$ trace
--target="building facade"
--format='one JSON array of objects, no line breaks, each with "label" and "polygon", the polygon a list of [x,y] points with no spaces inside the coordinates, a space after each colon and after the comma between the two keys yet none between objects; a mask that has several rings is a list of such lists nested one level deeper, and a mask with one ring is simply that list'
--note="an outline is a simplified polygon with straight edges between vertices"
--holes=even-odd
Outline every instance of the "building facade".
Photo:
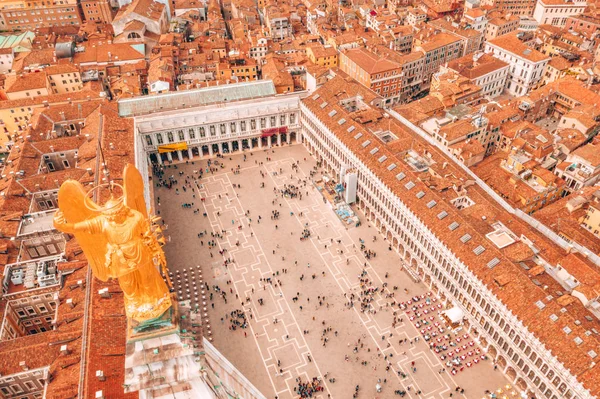
[{"label": "building facade", "polygon": [[[191,160],[213,155],[240,152],[245,149],[266,148],[294,143],[299,140],[300,130],[299,103],[302,92],[278,95],[272,81],[263,80],[174,93],[162,94],[149,97],[126,99],[119,102],[119,112],[121,116],[135,117],[136,153],[138,157],[160,163],[176,160]],[[142,170],[142,174],[148,174],[147,170]]]},{"label": "building facade", "polygon": [[53,0],[49,1],[39,0],[21,0],[4,2],[0,9],[0,16],[4,23],[2,30],[34,30],[45,27],[76,26],[80,25],[82,21],[78,5],[76,0]]}]

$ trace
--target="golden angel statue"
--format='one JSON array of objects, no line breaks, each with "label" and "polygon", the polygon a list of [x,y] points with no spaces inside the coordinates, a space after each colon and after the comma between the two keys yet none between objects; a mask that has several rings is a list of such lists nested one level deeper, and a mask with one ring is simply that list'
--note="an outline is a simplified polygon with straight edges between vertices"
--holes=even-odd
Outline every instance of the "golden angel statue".
[{"label": "golden angel statue", "polygon": [[[54,227],[60,231],[73,234],[77,240],[91,265],[94,276],[103,281],[116,277],[124,294],[126,315],[130,318],[140,323],[160,316],[172,306],[169,291],[157,267],[167,268],[164,253],[160,245],[165,239],[156,235],[160,233],[160,228],[154,225],[148,215],[143,196],[143,180],[138,170],[133,165],[127,164],[124,170],[122,186],[113,182],[95,187],[87,193],[79,181],[67,180],[61,185],[58,195],[59,208],[54,217]],[[92,193],[104,186],[108,186],[111,192],[110,197],[103,205],[96,204],[91,198]],[[115,195],[115,190],[120,188],[123,194],[119,197]]]}]

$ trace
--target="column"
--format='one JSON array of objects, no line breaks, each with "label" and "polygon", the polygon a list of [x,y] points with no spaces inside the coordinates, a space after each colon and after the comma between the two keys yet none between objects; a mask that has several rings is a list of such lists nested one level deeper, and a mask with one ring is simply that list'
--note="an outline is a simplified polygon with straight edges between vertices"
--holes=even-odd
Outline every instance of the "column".
[{"label": "column", "polygon": [[203,156],[204,158],[202,146],[198,146],[197,148],[198,150],[199,156],[202,160]]},{"label": "column", "polygon": [[259,148],[262,148],[262,137],[260,137],[259,136],[258,141]]},{"label": "column", "polygon": [[167,152],[166,154],[167,154],[168,161],[170,162],[174,161],[173,160],[171,152]]},{"label": "column", "polygon": [[272,146],[272,138],[273,136],[272,135],[268,137],[268,147],[271,148]]},{"label": "column", "polygon": [[159,165],[160,164],[162,165],[163,163],[161,155],[158,151],[156,154],[157,161]]},{"label": "column", "polygon": [[279,134],[277,134],[277,145],[280,146],[281,146],[281,135]]},{"label": "column", "polygon": [[222,156],[223,152],[223,147],[222,142],[219,142],[218,145],[219,152]]},{"label": "column", "polygon": [[253,142],[252,144],[253,139],[251,138],[248,139],[248,144],[249,150],[252,150],[253,146]]},{"label": "column", "polygon": [[178,160],[181,162],[183,161],[183,157],[182,152],[181,150],[178,150],[177,153]]},{"label": "column", "polygon": [[193,153],[192,148],[188,148],[187,153],[188,151],[188,157],[191,161],[193,158]]},{"label": "column", "polygon": [[237,140],[238,146],[238,151],[240,151],[240,153],[243,149],[243,144],[242,140]]},{"label": "column", "polygon": [[213,154],[213,148],[212,144],[209,144],[208,147],[209,152],[209,156],[211,156],[212,158]]},{"label": "column", "polygon": [[288,132],[286,136],[286,140],[288,145],[291,144],[291,132],[288,131]]}]

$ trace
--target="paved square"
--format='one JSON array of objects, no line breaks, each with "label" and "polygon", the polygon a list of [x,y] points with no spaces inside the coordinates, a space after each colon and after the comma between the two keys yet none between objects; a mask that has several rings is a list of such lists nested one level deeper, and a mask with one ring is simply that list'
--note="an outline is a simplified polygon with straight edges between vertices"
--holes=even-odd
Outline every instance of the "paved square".
[{"label": "paved square", "polygon": [[[482,398],[485,390],[495,390],[506,385],[507,381],[489,360],[478,360],[484,353],[474,354],[475,346],[465,350],[461,366],[447,366],[443,355],[457,346],[455,357],[461,348],[447,333],[436,314],[443,307],[422,283],[415,283],[401,268],[402,260],[360,213],[361,227],[347,227],[341,222],[308,176],[313,171],[319,179],[315,161],[301,145],[265,150],[220,159],[213,172],[208,172],[206,159],[166,168],[163,178],[173,177],[178,182],[170,189],[156,185],[158,178],[154,177],[153,188],[158,210],[168,226],[165,234],[170,238],[165,250],[176,288],[183,300],[189,298],[206,307],[214,344],[267,398],[294,399],[298,376],[304,381],[317,377],[322,379],[323,392],[315,393],[315,397],[351,398],[359,384],[358,398],[392,398],[396,390],[408,391],[405,397],[434,398],[462,397],[454,389],[459,386],[465,389],[464,398]],[[284,185],[298,186],[297,197],[282,196]],[[361,249],[361,238],[376,256],[366,259]],[[440,352],[433,351],[424,336],[439,345]],[[311,232],[308,239],[300,239],[305,227]],[[199,284],[201,274],[209,288]],[[378,380],[382,387],[380,394],[375,390]],[[203,178],[193,171],[204,170]],[[297,171],[291,167],[299,161]],[[190,185],[183,191],[186,179]],[[469,355],[478,362],[469,362]]]}]

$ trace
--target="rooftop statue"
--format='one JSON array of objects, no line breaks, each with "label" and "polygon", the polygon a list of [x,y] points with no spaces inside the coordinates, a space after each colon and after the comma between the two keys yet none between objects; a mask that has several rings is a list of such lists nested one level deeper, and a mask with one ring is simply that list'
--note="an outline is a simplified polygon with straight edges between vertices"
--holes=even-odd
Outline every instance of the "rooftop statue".
[{"label": "rooftop statue", "polygon": [[[61,185],[58,195],[59,209],[54,216],[54,227],[60,231],[74,235],[86,256],[95,277],[103,281],[113,278],[117,278],[124,295],[125,308],[128,318],[140,323],[160,317],[171,305],[169,290],[159,271],[158,267],[166,268],[166,260],[161,246],[164,242],[159,227],[153,224],[154,219],[150,218],[143,197],[143,180],[138,170],[133,165],[127,164],[124,170],[122,185],[112,182],[100,185],[87,192],[77,180],[67,180]],[[91,198],[93,193],[101,188],[109,188],[111,197],[102,205],[95,203]],[[120,189],[123,195],[117,196],[115,192]]]}]

